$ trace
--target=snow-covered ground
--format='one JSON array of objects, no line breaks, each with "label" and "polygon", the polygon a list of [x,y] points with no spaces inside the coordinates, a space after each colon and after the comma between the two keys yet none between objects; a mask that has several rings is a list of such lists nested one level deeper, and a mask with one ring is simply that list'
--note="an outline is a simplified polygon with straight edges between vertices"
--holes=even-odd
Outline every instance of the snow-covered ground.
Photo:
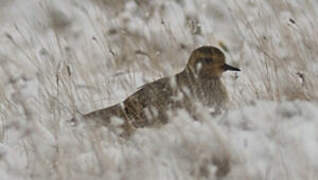
[{"label": "snow-covered ground", "polygon": [[[44,0],[2,0],[0,4],[0,146],[0,180],[19,179],[203,179],[318,179],[318,101],[318,78],[318,3],[314,1],[251,0],[229,1],[207,0],[164,0],[142,1],[108,0]],[[128,140],[123,140],[106,128],[96,131],[85,125],[73,127],[65,121],[74,115],[87,112],[119,102],[136,90],[138,86],[164,76],[171,75],[182,70],[192,49],[201,45],[213,45],[222,48],[226,54],[228,63],[242,68],[240,73],[225,73],[223,80],[231,98],[231,104],[228,111],[217,117],[210,117],[203,106],[199,121],[193,121],[185,111],[179,110],[171,122],[159,129],[140,129]]]}]

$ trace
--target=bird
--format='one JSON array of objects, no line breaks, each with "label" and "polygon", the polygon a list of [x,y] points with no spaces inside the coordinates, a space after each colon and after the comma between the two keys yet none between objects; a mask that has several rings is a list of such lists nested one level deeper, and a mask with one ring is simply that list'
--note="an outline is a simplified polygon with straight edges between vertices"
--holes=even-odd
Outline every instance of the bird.
[{"label": "bird", "polygon": [[102,125],[108,126],[111,122],[112,117],[116,117],[123,120],[122,126],[124,134],[130,136],[137,128],[150,127],[165,124],[168,122],[170,112],[179,108],[183,108],[191,112],[195,106],[195,102],[198,102],[207,107],[214,107],[215,111],[225,108],[226,105],[229,100],[226,89],[221,80],[222,72],[229,71],[240,71],[240,69],[232,66],[225,63],[225,56],[223,52],[216,47],[210,46],[202,46],[194,50],[193,50],[185,67],[182,71],[172,76],[162,78],[150,83],[146,84],[141,87],[134,93],[121,102],[112,106],[91,112],[82,116],[86,120],[94,120]]}]

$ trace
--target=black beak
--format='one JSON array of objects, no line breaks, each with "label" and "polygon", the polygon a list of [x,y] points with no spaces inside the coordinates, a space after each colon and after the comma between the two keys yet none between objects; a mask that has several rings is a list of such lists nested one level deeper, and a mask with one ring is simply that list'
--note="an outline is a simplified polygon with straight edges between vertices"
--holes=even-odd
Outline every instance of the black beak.
[{"label": "black beak", "polygon": [[238,68],[236,68],[227,64],[224,64],[223,68],[224,66],[224,71],[229,71],[227,70],[232,71],[240,71],[240,69]]}]

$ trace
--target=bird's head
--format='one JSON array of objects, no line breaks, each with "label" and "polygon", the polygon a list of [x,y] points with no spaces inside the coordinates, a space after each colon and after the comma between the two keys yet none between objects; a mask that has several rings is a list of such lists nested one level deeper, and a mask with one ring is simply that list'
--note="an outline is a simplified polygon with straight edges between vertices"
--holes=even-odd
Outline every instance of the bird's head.
[{"label": "bird's head", "polygon": [[216,47],[208,46],[202,46],[202,47],[195,49],[192,53],[189,60],[187,65],[186,68],[200,77],[208,77],[206,78],[213,77],[221,77],[222,73],[229,70],[232,71],[239,71],[241,70],[237,68],[229,65],[225,63],[225,56],[223,52],[217,48]]}]

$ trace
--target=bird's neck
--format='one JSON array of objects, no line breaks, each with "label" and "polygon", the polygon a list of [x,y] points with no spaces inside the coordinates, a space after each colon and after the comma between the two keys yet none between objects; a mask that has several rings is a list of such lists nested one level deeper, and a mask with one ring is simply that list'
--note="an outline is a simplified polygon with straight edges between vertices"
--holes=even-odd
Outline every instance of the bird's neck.
[{"label": "bird's neck", "polygon": [[204,76],[199,76],[195,74],[190,70],[189,69],[185,69],[185,70],[178,74],[177,78],[179,85],[183,86],[187,86],[193,95],[206,105],[210,106],[215,105],[220,105],[224,102],[227,101],[227,93],[224,85],[219,77],[215,77],[211,76],[212,77]]}]

